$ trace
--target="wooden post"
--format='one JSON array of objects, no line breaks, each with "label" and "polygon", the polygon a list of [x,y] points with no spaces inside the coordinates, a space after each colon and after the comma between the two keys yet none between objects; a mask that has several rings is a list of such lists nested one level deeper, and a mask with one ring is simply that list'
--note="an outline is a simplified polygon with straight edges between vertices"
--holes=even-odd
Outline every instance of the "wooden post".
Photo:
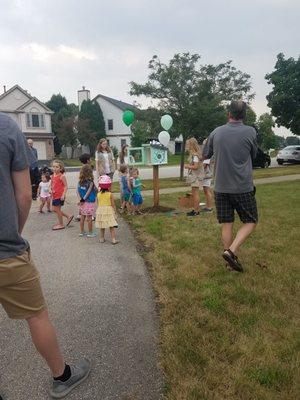
[{"label": "wooden post", "polygon": [[153,205],[154,207],[159,206],[159,165],[153,165]]}]

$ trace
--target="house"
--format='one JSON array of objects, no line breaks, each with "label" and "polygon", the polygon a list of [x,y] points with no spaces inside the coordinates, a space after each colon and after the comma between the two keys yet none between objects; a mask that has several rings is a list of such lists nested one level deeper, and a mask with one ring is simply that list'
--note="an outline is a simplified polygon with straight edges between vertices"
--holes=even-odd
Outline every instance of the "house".
[{"label": "house", "polygon": [[[115,146],[119,150],[121,149],[122,145],[126,144],[130,145],[131,137],[132,133],[130,128],[125,125],[122,119],[123,113],[126,110],[130,109],[133,110],[137,108],[131,104],[118,100],[99,94],[92,101],[97,101],[102,111],[105,123],[106,136],[110,146]],[[90,91],[85,89],[83,86],[82,90],[78,90],[78,105],[80,110],[82,102],[90,99]]]},{"label": "house", "polygon": [[54,158],[54,151],[53,140],[54,136],[52,132],[51,120],[51,116],[53,113],[49,108],[35,97],[31,96],[26,90],[22,89],[18,84],[7,90],[4,85],[4,92],[0,96],[0,111],[11,117],[19,126],[21,130],[27,138],[32,138],[34,142],[34,146],[37,150],[39,160],[48,160]]}]

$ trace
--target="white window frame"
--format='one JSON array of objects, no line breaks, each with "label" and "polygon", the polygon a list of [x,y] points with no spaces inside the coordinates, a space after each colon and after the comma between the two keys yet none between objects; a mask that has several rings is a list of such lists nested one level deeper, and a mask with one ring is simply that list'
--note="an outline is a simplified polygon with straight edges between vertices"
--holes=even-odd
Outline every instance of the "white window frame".
[{"label": "white window frame", "polygon": [[[39,129],[45,129],[45,115],[41,113],[26,113],[26,125],[28,128]],[[33,126],[32,119],[33,114],[38,116],[39,126]]]},{"label": "white window frame", "polygon": [[[108,130],[112,131],[114,129],[113,126],[113,119],[108,119],[107,122],[108,126]],[[111,124],[112,128],[110,128],[110,122],[111,120]]]}]

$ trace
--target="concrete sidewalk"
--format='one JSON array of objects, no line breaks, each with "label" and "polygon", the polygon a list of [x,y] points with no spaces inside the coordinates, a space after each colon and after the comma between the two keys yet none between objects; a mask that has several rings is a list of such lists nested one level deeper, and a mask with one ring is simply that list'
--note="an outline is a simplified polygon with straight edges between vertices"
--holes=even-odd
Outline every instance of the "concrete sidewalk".
[{"label": "concrete sidewalk", "polygon": [[[157,366],[157,344],[158,322],[155,310],[155,301],[149,277],[144,262],[137,252],[135,241],[127,225],[121,219],[117,234],[120,243],[114,247],[109,240],[101,245],[96,238],[78,238],[79,226],[75,221],[69,229],[53,232],[51,228],[55,221],[54,214],[37,214],[37,204],[34,204],[24,235],[30,242],[33,256],[40,272],[45,295],[53,321],[57,329],[61,345],[67,361],[72,362],[84,356],[91,360],[93,367],[90,378],[67,397],[70,400],[159,400],[162,386],[162,378]],[[49,373],[44,362],[33,349],[25,322],[9,320],[0,306],[0,391],[6,400],[49,400],[48,392],[50,380]]]}]

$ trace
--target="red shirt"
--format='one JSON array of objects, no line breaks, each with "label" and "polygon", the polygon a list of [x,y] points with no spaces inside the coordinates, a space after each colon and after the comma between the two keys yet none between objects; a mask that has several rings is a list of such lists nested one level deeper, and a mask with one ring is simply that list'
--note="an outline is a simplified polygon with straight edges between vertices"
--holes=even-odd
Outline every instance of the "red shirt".
[{"label": "red shirt", "polygon": [[61,199],[63,195],[65,188],[65,186],[61,178],[63,174],[59,173],[61,174],[55,175],[53,174],[51,178],[52,184],[52,198],[55,199]]}]

